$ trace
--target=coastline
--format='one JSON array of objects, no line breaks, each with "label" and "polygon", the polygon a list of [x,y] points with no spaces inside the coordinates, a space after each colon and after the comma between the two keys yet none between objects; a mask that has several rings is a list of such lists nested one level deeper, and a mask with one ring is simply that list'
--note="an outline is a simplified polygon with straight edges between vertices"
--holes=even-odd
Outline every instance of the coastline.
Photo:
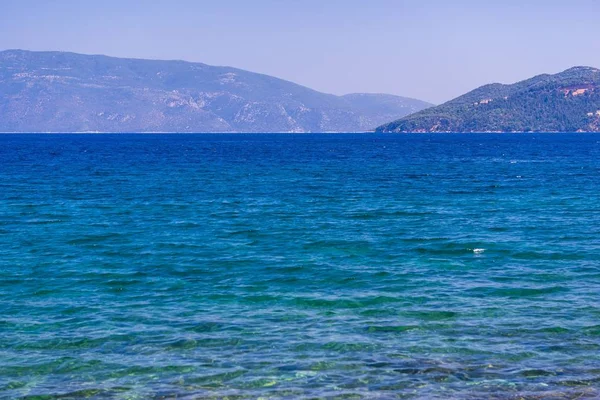
[{"label": "coastline", "polygon": [[451,134],[462,135],[490,134],[515,135],[540,134],[544,135],[563,134],[598,134],[600,131],[579,131],[573,132],[551,131],[543,131],[537,132],[529,131],[525,132],[517,131],[479,131],[457,132],[452,131],[436,132],[381,132],[367,131],[345,132],[257,132],[232,131],[224,132],[223,131],[209,132],[173,132],[169,131],[135,132],[93,132],[89,131],[75,132],[24,132],[9,131],[5,132],[0,132],[0,135],[102,135],[157,135],[161,134],[166,135],[195,135],[208,134],[212,135],[225,134],[238,135],[242,134],[247,135],[249,134],[258,135],[279,134],[284,135],[297,135],[324,134],[331,135],[356,134],[365,135],[369,134],[378,135],[445,135]]}]

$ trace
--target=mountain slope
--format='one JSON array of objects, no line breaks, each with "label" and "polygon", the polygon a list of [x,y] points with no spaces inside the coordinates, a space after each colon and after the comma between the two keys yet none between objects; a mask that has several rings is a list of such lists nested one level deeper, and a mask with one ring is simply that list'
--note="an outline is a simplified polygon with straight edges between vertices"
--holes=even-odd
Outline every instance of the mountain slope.
[{"label": "mountain slope", "polygon": [[493,84],[484,86],[440,106],[424,110],[377,128],[376,132],[538,132],[570,132],[587,131],[596,132],[600,131],[600,70],[588,67],[576,67],[555,75],[542,75],[511,85]]},{"label": "mountain slope", "polygon": [[340,97],[321,93],[296,84],[268,76],[227,67],[216,67],[198,63],[127,59],[54,52],[36,52],[9,50],[0,53],[0,132],[77,132],[88,131],[111,132],[318,132],[365,131],[393,118],[398,118],[423,109],[430,104],[416,100],[384,95],[355,95]]}]

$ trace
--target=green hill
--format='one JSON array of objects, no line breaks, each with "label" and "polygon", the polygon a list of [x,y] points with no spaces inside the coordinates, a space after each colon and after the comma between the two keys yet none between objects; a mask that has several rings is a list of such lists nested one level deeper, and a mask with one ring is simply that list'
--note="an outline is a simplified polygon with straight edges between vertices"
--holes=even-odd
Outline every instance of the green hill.
[{"label": "green hill", "polygon": [[442,105],[424,110],[377,128],[376,132],[568,132],[600,132],[600,70],[588,67],[576,67],[555,75],[541,75],[512,85],[494,84],[484,86]]}]

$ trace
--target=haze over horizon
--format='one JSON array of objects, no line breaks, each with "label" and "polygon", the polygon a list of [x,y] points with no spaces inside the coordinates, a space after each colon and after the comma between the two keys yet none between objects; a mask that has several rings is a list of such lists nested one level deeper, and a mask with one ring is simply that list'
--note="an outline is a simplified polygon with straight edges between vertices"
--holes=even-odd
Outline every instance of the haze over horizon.
[{"label": "haze over horizon", "polygon": [[594,0],[576,0],[569,3],[557,0],[520,2],[509,0],[492,4],[466,0],[459,0],[449,4],[440,0],[373,0],[368,3],[357,0],[305,1],[298,3],[270,0],[243,1],[233,0],[220,2],[183,0],[176,2],[158,1],[148,4],[140,0],[106,0],[101,3],[64,0],[51,3],[39,0],[24,0],[3,7],[0,17],[0,49],[20,49],[44,51],[67,51],[132,58],[178,59],[215,65],[225,65],[279,77],[322,91],[340,95],[355,92],[389,93],[441,103],[487,83],[511,83],[543,73],[555,73],[577,65],[600,67],[600,49],[594,39],[600,31],[596,21],[600,13],[600,4]]}]

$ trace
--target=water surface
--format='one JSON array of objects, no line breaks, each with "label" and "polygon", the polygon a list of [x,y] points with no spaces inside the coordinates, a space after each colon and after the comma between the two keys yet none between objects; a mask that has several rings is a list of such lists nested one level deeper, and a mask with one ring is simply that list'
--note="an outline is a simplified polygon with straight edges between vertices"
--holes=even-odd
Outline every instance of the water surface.
[{"label": "water surface", "polygon": [[0,146],[0,398],[49,399],[292,398],[567,399],[600,397],[600,135],[1,135]]}]

